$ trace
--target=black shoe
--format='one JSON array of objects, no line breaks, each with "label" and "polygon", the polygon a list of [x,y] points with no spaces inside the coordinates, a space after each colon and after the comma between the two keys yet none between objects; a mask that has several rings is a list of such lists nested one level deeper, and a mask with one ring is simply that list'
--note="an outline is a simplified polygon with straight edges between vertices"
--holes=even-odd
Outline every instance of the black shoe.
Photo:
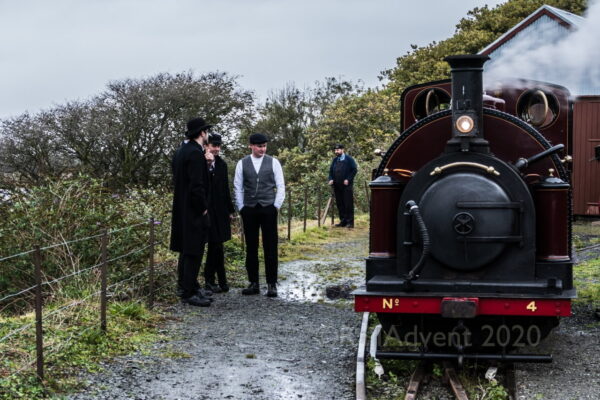
[{"label": "black shoe", "polygon": [[267,291],[265,295],[268,297],[276,297],[278,296],[276,284],[268,284],[267,287]]},{"label": "black shoe", "polygon": [[222,291],[220,287],[215,284],[207,283],[205,285],[205,290],[211,291],[213,293],[221,293]]},{"label": "black shoe", "polygon": [[352,224],[347,224],[349,225],[344,226],[349,229],[353,229],[354,227],[354,225]]},{"label": "black shoe", "polygon": [[201,307],[206,307],[210,306],[211,302],[209,298],[203,297],[199,297],[198,295],[194,295],[192,296],[187,298],[183,298],[181,302],[191,305]]},{"label": "black shoe", "polygon": [[222,292],[224,292],[224,293],[229,291],[230,289],[228,284],[226,283],[222,284],[219,285],[219,286]]},{"label": "black shoe", "polygon": [[250,283],[248,287],[242,290],[241,293],[244,295],[255,295],[260,293],[259,284],[257,283]]},{"label": "black shoe", "polygon": [[336,227],[346,227],[346,223],[344,222],[340,222],[340,223],[333,225]]},{"label": "black shoe", "polygon": [[212,291],[203,289],[202,288],[198,288],[195,295],[201,298],[205,298],[209,300],[211,303],[214,299],[210,296],[212,296]]}]

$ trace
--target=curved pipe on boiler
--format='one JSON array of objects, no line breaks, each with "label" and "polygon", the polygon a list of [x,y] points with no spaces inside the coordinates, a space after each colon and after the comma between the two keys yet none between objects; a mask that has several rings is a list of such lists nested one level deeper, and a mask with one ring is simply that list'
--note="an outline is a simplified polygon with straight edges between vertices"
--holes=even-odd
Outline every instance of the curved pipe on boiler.
[{"label": "curved pipe on boiler", "polygon": [[420,273],[423,268],[425,260],[429,253],[430,241],[428,231],[426,226],[423,220],[418,206],[415,201],[410,200],[406,203],[406,207],[410,214],[414,216],[417,222],[419,229],[423,246],[422,252],[420,258],[416,264],[408,273],[404,278],[409,282],[418,278]]}]

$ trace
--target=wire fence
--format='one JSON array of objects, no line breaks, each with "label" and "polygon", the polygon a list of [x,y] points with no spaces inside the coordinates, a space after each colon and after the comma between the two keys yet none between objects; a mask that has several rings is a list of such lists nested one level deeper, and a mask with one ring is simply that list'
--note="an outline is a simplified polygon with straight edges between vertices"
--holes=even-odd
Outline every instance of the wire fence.
[{"label": "wire fence", "polygon": [[[32,354],[26,353],[28,360],[22,360],[17,367],[7,373],[0,372],[1,379],[7,379],[29,371],[35,366],[35,374],[41,382],[44,378],[44,367],[49,354],[57,354],[71,342],[93,329],[97,329],[105,333],[107,329],[107,307],[110,293],[118,298],[118,289],[134,282],[139,289],[134,303],[146,302],[148,308],[153,309],[155,296],[173,282],[159,282],[156,271],[168,262],[155,263],[156,246],[166,247],[157,234],[157,227],[160,223],[152,219],[113,229],[106,229],[85,237],[62,241],[44,246],[39,246],[0,258],[1,265],[16,268],[6,263],[19,260],[18,272],[31,277],[35,284],[11,293],[0,293],[0,312],[18,301],[25,301],[33,306],[36,315],[33,322],[22,324],[9,331],[1,329],[0,346],[5,346],[12,339],[33,340],[32,335],[24,335],[35,328],[35,350]],[[335,199],[331,190],[318,187],[291,187],[286,190],[286,201],[279,212],[280,225],[287,225],[287,239],[291,240],[293,220],[295,229],[299,229],[300,221],[304,233],[309,225],[318,226],[335,222]],[[54,318],[60,317],[70,310],[85,305],[92,305],[98,309],[97,323],[91,326],[81,327],[60,343],[44,347],[44,327]],[[86,266],[74,265],[74,270],[59,276],[50,277],[44,267],[48,252],[61,248],[66,249],[67,256],[73,257],[72,245],[91,242],[87,249],[95,248],[94,257],[97,262],[91,262]],[[55,286],[74,279],[84,279],[89,284],[94,278],[101,288],[79,298],[70,300],[59,306],[48,307],[43,304],[55,290]],[[141,229],[143,233],[134,242],[129,236],[125,240],[129,247],[123,248],[119,247],[120,253],[108,256],[110,238],[115,238],[121,233],[136,231]],[[126,268],[117,275],[115,267],[109,274],[109,267],[113,267],[120,261],[141,256],[146,259],[138,271]],[[238,219],[231,227],[239,236],[244,247],[242,220]],[[30,271],[22,269],[22,265],[28,265],[32,267]],[[368,189],[365,184],[365,193],[368,199]],[[91,259],[88,253],[87,262]],[[109,283],[109,277],[114,280]]]},{"label": "wire fence", "polygon": [[[96,325],[81,329],[53,349],[55,353],[68,345],[70,341],[92,329],[99,329],[102,333],[107,331],[107,309],[109,292],[134,281],[142,283],[144,293],[135,301],[140,302],[145,301],[149,309],[154,308],[155,281],[155,270],[168,262],[155,263],[156,245],[162,244],[157,240],[156,229],[158,222],[152,218],[148,220],[115,229],[105,229],[99,233],[84,237],[43,246],[36,246],[32,249],[0,258],[0,262],[26,257],[30,257],[36,284],[10,294],[5,293],[0,299],[0,309],[16,299],[24,299],[34,304],[35,318],[33,322],[23,324],[9,331],[4,331],[0,339],[0,346],[5,345],[11,340],[24,334],[35,328],[35,360],[23,360],[18,367],[6,374],[1,374],[3,380],[28,371],[35,365],[35,373],[40,382],[44,380],[45,352],[52,350],[44,346],[44,324],[78,306],[93,304],[98,305],[99,312]],[[50,250],[55,248],[93,240],[100,239],[100,245],[96,250],[101,260],[93,265],[81,268],[58,277],[44,279],[44,254]],[[95,273],[100,282],[100,289],[92,292],[80,298],[71,300],[50,310],[44,306],[44,300],[49,298],[48,289],[62,282],[91,273]],[[147,234],[141,236],[142,240],[136,243],[131,243],[134,247],[108,258],[109,238],[142,227],[147,228]],[[146,258],[145,266],[139,271],[109,284],[108,266],[115,266],[117,262],[134,256]],[[158,288],[163,289],[167,284]],[[99,299],[92,303],[94,298]]]},{"label": "wire fence", "polygon": [[[305,232],[310,224],[315,225],[319,227],[328,223],[334,225],[337,212],[335,196],[331,187],[325,188],[318,186],[306,186],[302,187],[286,188],[286,200],[279,213],[280,225],[285,224],[287,228],[285,237],[290,241],[295,224],[294,221],[301,221],[302,231]],[[359,182],[355,182],[353,194],[356,208],[368,210],[370,194],[366,180],[363,187]],[[359,192],[363,191],[366,203],[362,204],[363,195],[359,196]]]}]

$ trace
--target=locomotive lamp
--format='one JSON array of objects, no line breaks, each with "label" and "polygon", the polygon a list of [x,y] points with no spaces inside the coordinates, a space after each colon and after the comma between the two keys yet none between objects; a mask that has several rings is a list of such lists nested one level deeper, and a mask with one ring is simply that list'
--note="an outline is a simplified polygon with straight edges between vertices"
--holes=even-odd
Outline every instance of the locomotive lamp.
[{"label": "locomotive lamp", "polygon": [[456,129],[460,132],[464,134],[468,134],[472,131],[474,127],[474,123],[473,119],[469,116],[464,115],[460,117],[459,117],[456,122]]}]

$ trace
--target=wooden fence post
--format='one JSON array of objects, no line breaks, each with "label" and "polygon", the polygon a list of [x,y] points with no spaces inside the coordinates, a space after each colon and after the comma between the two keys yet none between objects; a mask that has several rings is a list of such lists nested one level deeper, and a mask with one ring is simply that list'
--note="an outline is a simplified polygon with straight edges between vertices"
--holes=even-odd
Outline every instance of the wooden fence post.
[{"label": "wooden fence post", "polygon": [[153,217],[150,220],[150,227],[149,244],[150,248],[149,255],[149,289],[148,308],[151,309],[153,308],[154,300],[154,260],[155,238],[155,221]]},{"label": "wooden fence post", "polygon": [[292,210],[292,192],[293,191],[289,190],[288,195],[288,222],[287,237],[288,241],[291,240],[291,230]]},{"label": "wooden fence post", "polygon": [[318,209],[317,213],[318,227],[322,226],[321,225],[321,191],[320,186],[317,186],[317,203]]},{"label": "wooden fence post", "polygon": [[39,382],[43,381],[44,377],[43,341],[42,310],[42,301],[43,303],[42,294],[41,253],[40,247],[36,245],[34,254],[35,274],[36,285],[35,294],[35,307],[36,329],[36,353],[37,375]]},{"label": "wooden fence post", "polygon": [[335,194],[332,194],[332,200],[330,208],[331,210],[331,225],[334,225],[334,212]]},{"label": "wooden fence post", "polygon": [[303,225],[303,232],[306,232],[307,224],[307,216],[308,196],[308,190],[305,186],[304,191],[304,206]]},{"label": "wooden fence post", "polygon": [[101,243],[101,266],[100,270],[101,276],[101,282],[100,305],[100,324],[102,332],[106,332],[107,328],[106,309],[107,311],[107,256],[108,234],[107,230],[105,229],[102,236]]}]

